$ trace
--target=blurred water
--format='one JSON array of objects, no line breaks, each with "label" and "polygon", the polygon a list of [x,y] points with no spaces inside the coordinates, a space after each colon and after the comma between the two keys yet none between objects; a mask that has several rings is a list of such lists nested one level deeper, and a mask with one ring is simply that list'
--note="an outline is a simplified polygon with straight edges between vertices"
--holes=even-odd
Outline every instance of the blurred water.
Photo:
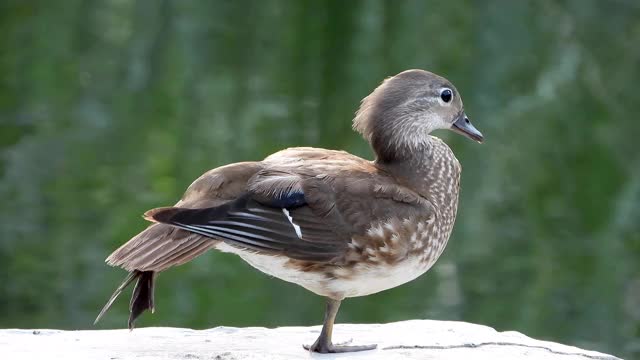
[{"label": "blurred water", "polygon": [[[0,327],[53,328],[86,328],[125,272],[106,267],[102,260],[116,247],[146,226],[140,215],[149,208],[173,204],[190,182],[204,171],[230,162],[259,159],[282,147],[304,145],[343,149],[371,158],[367,144],[349,129],[359,102],[384,78],[409,68],[425,68],[450,78],[462,93],[467,113],[487,138],[481,146],[444,132],[436,133],[451,145],[464,166],[459,217],[448,249],[432,271],[406,286],[344,303],[339,322],[381,322],[425,318],[469,321],[632,357],[638,355],[638,300],[640,233],[640,152],[638,148],[640,97],[636,87],[640,78],[640,7],[633,1],[446,2],[438,1],[88,1],[42,2],[13,0],[0,5]],[[259,274],[235,257],[211,252],[192,263],[159,276],[156,315],[143,317],[140,325],[197,327],[318,324],[323,314],[322,299],[302,289]],[[127,300],[120,301],[99,327],[123,327],[126,320]]]}]

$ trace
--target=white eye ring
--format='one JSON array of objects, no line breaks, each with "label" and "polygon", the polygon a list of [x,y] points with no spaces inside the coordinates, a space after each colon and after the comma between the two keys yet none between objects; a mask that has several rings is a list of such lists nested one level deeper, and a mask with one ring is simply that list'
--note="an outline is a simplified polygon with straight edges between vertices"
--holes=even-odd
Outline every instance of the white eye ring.
[{"label": "white eye ring", "polygon": [[454,96],[453,92],[451,89],[447,88],[443,88],[440,92],[440,101],[445,104],[449,104],[453,98]]}]

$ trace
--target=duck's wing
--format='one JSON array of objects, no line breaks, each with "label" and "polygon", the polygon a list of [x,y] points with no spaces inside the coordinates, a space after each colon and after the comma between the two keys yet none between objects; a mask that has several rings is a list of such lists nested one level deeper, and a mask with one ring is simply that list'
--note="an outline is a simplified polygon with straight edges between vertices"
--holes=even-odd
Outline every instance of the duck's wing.
[{"label": "duck's wing", "polygon": [[217,207],[201,209],[167,208],[154,209],[144,214],[148,220],[166,224],[213,239],[221,239],[231,245],[260,253],[285,255],[292,258],[319,261],[330,260],[340,253],[341,245],[336,235],[328,225],[322,223],[322,219],[312,214],[306,203],[293,208],[281,198],[278,199],[278,206],[265,205],[248,196],[244,196],[239,199]]},{"label": "duck's wing", "polygon": [[410,219],[416,215],[433,216],[433,208],[430,203],[409,189],[403,187],[368,163],[361,160],[355,162],[341,157],[334,159],[268,166],[256,174],[249,183],[246,195],[220,206],[195,209],[176,207],[154,209],[144,215],[148,220],[168,225],[213,239],[221,239],[233,246],[265,254],[284,255],[292,259],[319,262],[330,262],[342,258],[354,236],[364,236],[371,227],[393,219]]},{"label": "duck's wing", "polygon": [[[129,271],[162,271],[170,267],[184,264],[213,247],[215,243],[209,238],[165,224],[152,224],[144,230],[113,252],[105,261],[110,265],[124,268]],[[224,166],[214,169],[204,174],[191,184],[180,201],[175,205],[180,207],[199,208],[218,206],[237,198],[245,194],[248,181],[253,176],[262,168],[260,163],[246,162]]]}]

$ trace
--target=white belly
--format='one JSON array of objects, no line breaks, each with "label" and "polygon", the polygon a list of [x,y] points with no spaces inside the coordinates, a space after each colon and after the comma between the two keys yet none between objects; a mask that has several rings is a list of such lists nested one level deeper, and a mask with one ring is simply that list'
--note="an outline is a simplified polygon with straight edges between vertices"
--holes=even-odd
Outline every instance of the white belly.
[{"label": "white belly", "polygon": [[338,299],[368,295],[392,288],[413,280],[427,271],[436,261],[422,262],[417,258],[409,258],[392,266],[385,264],[372,265],[364,264],[359,264],[354,268],[345,268],[337,267],[330,269],[337,277],[331,278],[322,272],[300,271],[288,265],[289,258],[252,253],[234,247],[221,242],[215,248],[221,251],[237,254],[253,267],[265,273],[285,281],[297,284],[319,295]]}]

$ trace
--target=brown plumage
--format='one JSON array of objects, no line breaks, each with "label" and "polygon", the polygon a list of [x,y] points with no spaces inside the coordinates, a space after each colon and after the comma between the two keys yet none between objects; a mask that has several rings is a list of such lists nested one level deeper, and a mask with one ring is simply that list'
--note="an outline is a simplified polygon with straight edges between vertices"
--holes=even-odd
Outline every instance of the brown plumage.
[{"label": "brown plumage", "polygon": [[336,352],[366,350],[375,346],[336,346],[331,343],[331,330],[341,300],[347,297],[363,296],[397,286],[413,279],[427,271],[444,250],[455,220],[459,188],[460,164],[446,144],[428,133],[437,129],[451,129],[479,142],[483,137],[470,123],[464,112],[459,92],[446,79],[422,70],[408,70],[384,81],[373,93],[364,99],[354,121],[354,128],[369,141],[376,155],[376,160],[369,161],[341,151],[312,148],[291,148],[276,153],[259,162],[247,162],[228,165],[207,172],[194,182],[175,206],[150,210],[143,216],[153,224],[115,251],[106,260],[109,265],[122,267],[130,273],[105,306],[96,321],[105,313],[125,287],[136,280],[130,307],[129,328],[144,310],[154,309],[153,292],[156,273],[183,264],[212,248],[238,255],[257,269],[286,281],[298,284],[328,299],[323,330],[317,341],[307,349],[320,352]]}]

